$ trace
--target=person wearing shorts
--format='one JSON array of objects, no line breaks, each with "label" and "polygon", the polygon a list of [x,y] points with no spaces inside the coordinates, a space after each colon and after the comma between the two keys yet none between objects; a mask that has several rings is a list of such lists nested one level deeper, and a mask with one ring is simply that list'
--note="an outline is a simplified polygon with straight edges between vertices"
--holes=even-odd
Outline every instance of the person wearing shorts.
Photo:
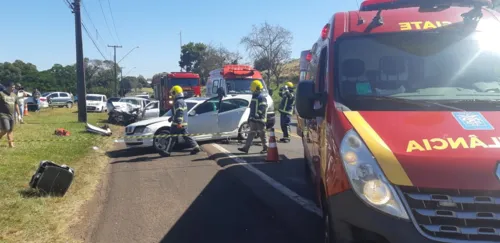
[{"label": "person wearing shorts", "polygon": [[13,92],[15,88],[15,84],[12,82],[10,82],[4,91],[0,91],[0,140],[4,135],[8,135],[7,136],[9,147],[13,148],[14,146],[13,136],[14,120],[14,114],[20,114],[19,107],[18,99],[17,95]]}]

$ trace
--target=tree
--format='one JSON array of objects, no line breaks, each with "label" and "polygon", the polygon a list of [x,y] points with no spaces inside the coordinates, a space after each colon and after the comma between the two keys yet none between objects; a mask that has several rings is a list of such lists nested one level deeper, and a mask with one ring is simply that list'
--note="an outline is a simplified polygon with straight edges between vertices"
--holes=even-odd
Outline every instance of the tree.
[{"label": "tree", "polygon": [[[208,77],[209,72],[213,70],[221,67],[227,64],[237,64],[241,57],[238,52],[232,52],[227,49],[221,45],[215,46],[217,45],[209,44],[207,45],[203,43],[193,43],[191,42],[181,47],[182,49],[181,59],[179,62],[179,66],[187,71],[199,74],[203,84]],[[157,77],[156,75],[152,78],[154,79]]]},{"label": "tree", "polygon": [[[42,92],[57,91],[70,92],[76,95],[76,67],[74,64],[64,66],[60,64],[54,64],[50,69],[42,71],[38,71],[35,65],[21,60],[16,60],[12,63],[6,62],[0,64],[0,83],[5,83],[9,81],[19,82],[24,86],[26,90],[31,91],[36,88]],[[84,65],[87,89],[87,93],[101,93],[111,97],[114,87],[114,72],[113,68],[114,63],[112,61],[92,60],[85,57]],[[144,83],[148,84],[143,76],[134,77],[135,81],[134,88],[145,87]],[[133,89],[130,86],[129,90]]]},{"label": "tree", "polygon": [[268,59],[268,73],[267,84],[270,85],[270,78],[272,74],[278,83],[279,84],[281,75],[286,61],[290,59],[291,55],[291,46],[293,39],[292,33],[288,30],[278,25],[271,25],[266,22],[258,26],[253,25],[251,33],[241,39],[241,44],[245,45],[247,51],[254,60],[264,59]]},{"label": "tree", "polygon": [[254,61],[254,68],[262,72],[270,69],[269,59],[264,57],[263,58],[259,58],[255,60]]},{"label": "tree", "polygon": [[199,71],[199,67],[202,56],[205,51],[206,51],[207,47],[205,44],[201,43],[197,43],[189,42],[189,43],[182,46],[181,49],[181,54],[179,64],[180,67],[188,72],[194,72],[198,73]]},{"label": "tree", "polygon": [[203,82],[208,78],[210,71],[220,68],[228,64],[237,64],[241,57],[238,52],[232,52],[227,49],[221,45],[217,46],[212,44],[208,44],[206,50],[202,54],[199,69],[199,74]]}]

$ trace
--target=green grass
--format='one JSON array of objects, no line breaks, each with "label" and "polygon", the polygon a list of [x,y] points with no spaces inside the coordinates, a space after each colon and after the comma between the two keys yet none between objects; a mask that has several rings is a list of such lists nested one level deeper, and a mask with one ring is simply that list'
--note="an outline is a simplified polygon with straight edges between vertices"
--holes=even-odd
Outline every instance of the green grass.
[{"label": "green grass", "polygon": [[[112,146],[112,138],[92,134],[85,132],[85,125],[77,122],[77,116],[76,109],[56,108],[43,110],[39,113],[30,112],[30,116],[25,117],[26,124],[22,124],[15,127],[14,134],[15,148],[8,148],[6,138],[0,139],[0,242],[74,242],[68,230],[73,225],[78,223],[81,207],[93,194],[102,174],[102,170],[106,165],[108,159],[104,152]],[[35,192],[28,188],[28,183],[41,160],[51,160],[58,164],[66,164],[75,169],[75,177],[73,183],[65,196],[60,198],[46,197],[38,197]],[[88,117],[89,123],[94,124],[107,118],[105,113],[93,114],[89,112]],[[64,128],[72,132],[70,137],[58,137],[54,135],[54,130],[58,128]],[[39,140],[41,139],[52,139],[53,141],[26,142],[25,140]],[[82,140],[70,141],[64,141],[69,138]],[[116,127],[111,127],[116,132],[120,133]],[[93,150],[94,146],[98,147],[98,150]]]}]

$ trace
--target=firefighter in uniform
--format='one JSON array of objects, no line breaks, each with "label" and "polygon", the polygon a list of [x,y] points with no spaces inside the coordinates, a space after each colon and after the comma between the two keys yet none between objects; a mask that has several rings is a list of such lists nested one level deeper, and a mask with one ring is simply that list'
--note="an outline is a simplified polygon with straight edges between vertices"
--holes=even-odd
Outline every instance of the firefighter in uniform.
[{"label": "firefighter in uniform", "polygon": [[254,80],[251,84],[250,89],[252,92],[252,99],[250,105],[250,113],[248,123],[250,127],[250,131],[245,144],[242,148],[238,148],[238,150],[247,153],[252,143],[256,133],[260,137],[263,148],[262,153],[267,153],[268,145],[267,147],[266,135],[265,131],[267,118],[267,111],[268,107],[266,99],[261,93],[263,86],[260,80]]},{"label": "firefighter in uniform", "polygon": [[176,85],[171,88],[170,93],[174,99],[172,117],[170,117],[168,121],[171,122],[170,135],[173,135],[164,140],[168,143],[164,146],[165,150],[163,152],[164,156],[169,156],[173,148],[178,142],[179,136],[182,136],[185,142],[189,144],[193,148],[190,154],[195,154],[200,153],[201,149],[195,140],[187,135],[188,133],[187,127],[188,125],[187,110],[187,106],[184,97],[183,90],[180,86]]},{"label": "firefighter in uniform", "polygon": [[280,139],[280,142],[286,143],[290,142],[290,133],[291,131],[290,124],[293,111],[293,108],[295,104],[294,87],[292,82],[286,82],[284,87],[281,88],[279,94],[282,99],[279,107],[280,117],[281,128],[283,133],[283,138]]}]

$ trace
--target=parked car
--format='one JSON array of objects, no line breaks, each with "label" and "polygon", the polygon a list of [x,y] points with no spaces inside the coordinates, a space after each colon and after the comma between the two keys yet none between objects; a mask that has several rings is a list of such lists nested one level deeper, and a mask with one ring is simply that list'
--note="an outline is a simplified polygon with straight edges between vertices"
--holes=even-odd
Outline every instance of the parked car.
[{"label": "parked car", "polygon": [[107,99],[106,95],[98,94],[87,94],[86,97],[86,110],[89,111],[103,112],[107,111]]},{"label": "parked car", "polygon": [[42,94],[40,100],[43,108],[44,106],[45,108],[45,102],[47,102],[47,107],[63,107],[72,108],[73,104],[74,104],[73,95],[69,93],[65,92],[46,92]]},{"label": "parked car", "polygon": [[[192,134],[201,134],[193,137],[196,141],[218,140],[220,139],[233,138],[246,139],[249,131],[249,126],[247,122],[249,114],[249,106],[251,99],[251,95],[234,95],[225,97],[221,103],[218,97],[209,98],[205,97],[195,97],[186,99],[188,114],[188,131]],[[125,142],[128,147],[154,147],[158,149],[157,138],[153,138],[152,135],[165,134],[169,134],[171,122],[167,119],[172,116],[172,111],[168,110],[163,116],[156,118],[141,121],[128,125],[126,128]],[[151,138],[134,138],[134,136],[151,136]]]}]

